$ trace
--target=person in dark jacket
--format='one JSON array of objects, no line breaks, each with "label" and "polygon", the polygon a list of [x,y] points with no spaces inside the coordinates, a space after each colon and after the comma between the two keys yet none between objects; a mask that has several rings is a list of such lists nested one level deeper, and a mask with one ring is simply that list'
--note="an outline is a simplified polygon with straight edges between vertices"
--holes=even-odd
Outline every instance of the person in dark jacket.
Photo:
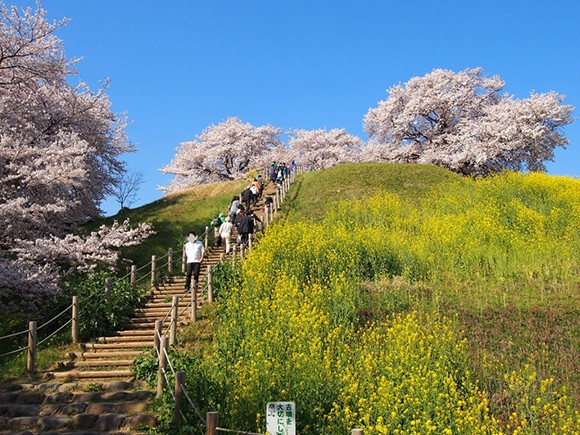
[{"label": "person in dark jacket", "polygon": [[244,203],[245,205],[245,209],[248,210],[250,209],[250,205],[252,198],[252,193],[249,186],[242,192],[241,197],[241,199]]},{"label": "person in dark jacket", "polygon": [[242,245],[247,246],[248,240],[250,236],[254,231],[254,222],[253,213],[250,211],[239,220],[238,227],[238,232],[241,237],[241,241]]}]

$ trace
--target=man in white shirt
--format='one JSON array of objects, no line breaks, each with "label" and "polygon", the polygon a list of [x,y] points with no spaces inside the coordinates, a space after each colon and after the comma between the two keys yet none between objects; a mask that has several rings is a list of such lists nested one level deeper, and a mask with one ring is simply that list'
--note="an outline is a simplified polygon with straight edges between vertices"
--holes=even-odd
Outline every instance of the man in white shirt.
[{"label": "man in white shirt", "polygon": [[189,291],[191,283],[192,274],[194,278],[194,286],[197,287],[200,271],[202,261],[203,263],[205,249],[204,244],[198,240],[195,232],[191,231],[188,235],[188,240],[185,246],[186,255],[187,261],[185,290]]}]

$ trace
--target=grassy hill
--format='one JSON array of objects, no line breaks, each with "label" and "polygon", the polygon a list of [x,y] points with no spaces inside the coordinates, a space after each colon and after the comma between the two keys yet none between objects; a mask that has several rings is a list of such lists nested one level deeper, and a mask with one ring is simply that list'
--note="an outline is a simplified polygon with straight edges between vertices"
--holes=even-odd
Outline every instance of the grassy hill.
[{"label": "grassy hill", "polygon": [[[580,214],[579,181],[563,177],[511,174],[474,181],[433,166],[366,163],[340,166],[300,175],[291,190],[280,219],[271,227],[241,270],[218,272],[220,283],[213,349],[205,346],[208,358],[186,367],[197,402],[208,408],[219,406],[225,423],[251,431],[264,426],[263,403],[272,399],[297,401],[303,433],[345,433],[345,428],[363,426],[373,433],[437,431],[450,426],[455,433],[488,433],[496,431],[532,433],[574,433],[579,430],[580,370]],[[133,222],[149,220],[161,231],[140,251],[165,252],[166,247],[179,241],[191,224],[201,230],[242,186],[244,182],[200,187],[127,213]],[[148,262],[149,254],[127,253]],[[195,325],[183,337],[196,337]],[[184,342],[183,353],[196,346]]]},{"label": "grassy hill", "polygon": [[248,183],[244,179],[235,181],[209,184],[192,188],[163,198],[138,208],[125,210],[112,217],[99,219],[93,222],[88,226],[87,230],[95,230],[98,226],[111,224],[113,220],[122,221],[129,218],[132,223],[148,222],[152,224],[156,233],[139,246],[123,251],[122,256],[133,260],[136,265],[143,265],[149,263],[152,255],[163,256],[169,247],[176,249],[182,245],[187,234],[191,229],[201,234],[213,219],[221,212],[226,212],[233,195],[239,195]]}]

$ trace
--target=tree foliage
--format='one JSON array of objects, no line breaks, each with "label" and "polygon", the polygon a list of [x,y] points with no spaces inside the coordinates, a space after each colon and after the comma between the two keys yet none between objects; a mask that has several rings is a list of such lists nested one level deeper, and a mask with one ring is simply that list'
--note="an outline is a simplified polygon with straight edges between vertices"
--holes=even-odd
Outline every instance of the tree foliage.
[{"label": "tree foliage", "polygon": [[121,154],[135,150],[125,136],[125,116],[112,113],[105,87],[93,93],[85,83],[71,84],[76,60],[67,60],[62,43],[54,33],[67,22],[48,22],[42,8],[20,10],[0,2],[0,275],[0,307],[18,309],[14,304],[26,305],[28,299],[42,305],[42,299],[56,292],[59,277],[79,266],[87,267],[95,261],[113,264],[117,255],[110,249],[123,243],[135,243],[151,232],[146,224],[133,231],[127,222],[109,229],[103,228],[85,238],[72,235],[81,225],[100,213],[99,204],[109,194],[124,171]]},{"label": "tree foliage", "polygon": [[248,123],[244,123],[238,118],[232,117],[217,125],[211,125],[194,141],[181,143],[172,162],[161,169],[162,173],[175,175],[169,186],[161,188],[168,194],[201,184],[237,179],[243,179],[249,170],[267,168],[272,161],[289,163],[295,161],[301,166],[311,169],[319,169],[358,160],[363,143],[361,139],[348,133],[345,129],[323,130],[292,130],[287,144],[280,139],[283,132],[280,128],[269,126],[255,127]]},{"label": "tree foliage", "polygon": [[447,70],[437,69],[422,77],[414,77],[406,83],[393,86],[388,91],[388,99],[379,102],[378,107],[370,109],[364,119],[364,127],[370,138],[368,146],[365,150],[365,160],[428,163],[439,165],[466,174],[485,174],[505,169],[522,170],[545,170],[545,162],[553,158],[555,148],[564,146],[569,142],[560,129],[572,121],[571,114],[573,107],[563,104],[564,97],[554,92],[541,94],[533,93],[529,98],[519,99],[507,94],[500,94],[505,84],[498,76],[486,77],[480,67],[455,73]]},{"label": "tree foliage", "polygon": [[315,130],[295,130],[289,142],[289,146],[293,154],[294,160],[301,166],[312,170],[323,169],[343,163],[355,162],[359,160],[363,141],[356,136],[350,134],[344,129],[333,129],[329,131],[322,129]]},{"label": "tree foliage", "polygon": [[258,159],[272,147],[280,146],[280,129],[269,125],[256,127],[249,123],[243,123],[238,117],[231,117],[216,125],[211,125],[198,136],[196,140],[182,143],[178,149],[173,161],[161,169],[163,173],[176,175],[169,186],[162,188],[168,194],[201,184],[238,179],[242,179],[248,170],[256,167]]}]

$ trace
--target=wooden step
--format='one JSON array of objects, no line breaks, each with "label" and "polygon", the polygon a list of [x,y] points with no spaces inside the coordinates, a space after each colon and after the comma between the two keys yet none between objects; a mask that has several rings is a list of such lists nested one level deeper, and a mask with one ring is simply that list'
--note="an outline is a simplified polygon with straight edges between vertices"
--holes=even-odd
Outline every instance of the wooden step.
[{"label": "wooden step", "polygon": [[154,344],[152,340],[147,340],[149,341],[145,341],[126,343],[91,343],[85,344],[86,349],[89,350],[112,349],[126,349],[149,348],[153,348]]},{"label": "wooden step", "polygon": [[95,359],[74,361],[70,361],[60,365],[64,366],[63,368],[71,369],[79,367],[111,367],[122,366],[127,367],[133,364],[133,359],[106,359],[102,358],[100,359]]},{"label": "wooden step", "polygon": [[75,379],[95,379],[118,378],[129,378],[133,376],[133,371],[126,369],[124,370],[114,370],[108,371],[104,370],[98,371],[78,371],[80,370],[65,371],[59,372],[61,371],[50,372],[50,376],[55,379],[64,379],[68,378]]},{"label": "wooden step", "polygon": [[137,351],[133,350],[129,351],[103,351],[105,350],[95,351],[94,350],[90,352],[86,352],[70,355],[68,356],[77,361],[83,360],[106,359],[122,358],[120,359],[134,358],[142,354],[144,351]]}]

